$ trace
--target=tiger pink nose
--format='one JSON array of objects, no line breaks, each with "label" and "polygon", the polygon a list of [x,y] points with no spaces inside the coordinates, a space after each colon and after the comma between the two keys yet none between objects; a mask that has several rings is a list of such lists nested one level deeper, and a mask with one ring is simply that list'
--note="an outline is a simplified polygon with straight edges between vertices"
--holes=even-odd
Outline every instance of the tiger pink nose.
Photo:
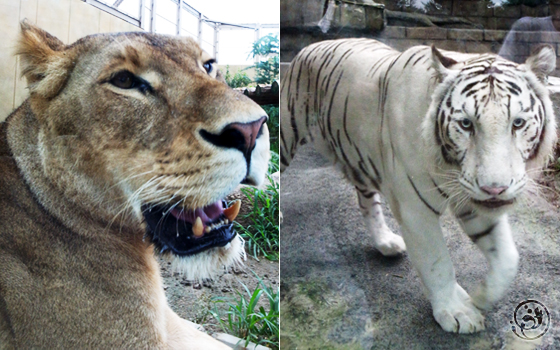
[{"label": "tiger pink nose", "polygon": [[493,196],[498,196],[509,188],[508,186],[481,186],[480,189],[484,191],[484,192]]}]

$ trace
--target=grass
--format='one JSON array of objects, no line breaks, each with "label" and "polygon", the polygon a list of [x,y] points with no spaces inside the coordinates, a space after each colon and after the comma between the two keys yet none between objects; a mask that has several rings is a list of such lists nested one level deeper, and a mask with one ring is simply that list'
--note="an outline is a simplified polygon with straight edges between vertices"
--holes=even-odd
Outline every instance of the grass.
[{"label": "grass", "polygon": [[270,147],[271,151],[277,154],[279,153],[279,128],[280,124],[279,119],[279,105],[265,105],[261,106],[269,116],[267,123],[269,129],[270,139]]},{"label": "grass", "polygon": [[[277,290],[265,285],[261,278],[254,274],[259,281],[259,286],[252,292],[242,283],[245,293],[237,292],[236,301],[229,298],[216,298],[212,300],[215,304],[211,313],[218,322],[223,331],[236,336],[244,340],[244,346],[246,346],[251,342],[261,345],[267,346],[273,349],[279,349],[279,286]],[[227,303],[228,309],[223,317],[217,306],[218,303]],[[268,302],[268,310],[263,306],[258,306],[259,301],[264,294]]]},{"label": "grass", "polygon": [[240,189],[251,203],[251,212],[245,215],[241,215],[240,218],[244,222],[249,222],[244,227],[235,221],[235,228],[240,235],[246,240],[247,250],[256,260],[260,255],[270,260],[278,260],[279,254],[279,186],[269,175],[269,180],[270,184],[264,190],[253,187],[247,187]]}]

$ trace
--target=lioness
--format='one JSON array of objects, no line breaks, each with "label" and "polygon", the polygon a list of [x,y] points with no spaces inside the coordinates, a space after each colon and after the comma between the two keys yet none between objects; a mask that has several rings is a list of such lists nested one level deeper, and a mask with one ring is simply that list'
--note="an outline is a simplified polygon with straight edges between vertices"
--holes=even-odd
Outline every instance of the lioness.
[{"label": "lioness", "polygon": [[265,112],[257,105],[216,78],[214,60],[191,39],[142,33],[125,33],[88,36],[68,46],[39,28],[23,22],[19,49],[30,96],[0,127],[0,307],[0,348],[121,348],[150,349],[163,348],[218,349],[227,347],[191,327],[170,309],[166,301],[154,252],[166,254],[189,277],[207,277],[220,268],[241,260],[244,244],[232,228],[231,222],[237,214],[240,205],[224,208],[221,200],[242,182],[256,184],[263,181],[269,157],[269,144]]}]

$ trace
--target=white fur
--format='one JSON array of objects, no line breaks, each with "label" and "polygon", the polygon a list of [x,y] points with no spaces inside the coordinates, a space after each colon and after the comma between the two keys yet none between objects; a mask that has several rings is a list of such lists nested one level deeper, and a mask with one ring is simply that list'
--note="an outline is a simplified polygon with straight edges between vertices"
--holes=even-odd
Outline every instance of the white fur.
[{"label": "white fur", "polygon": [[172,271],[182,274],[187,280],[197,280],[210,279],[219,274],[223,269],[242,264],[246,257],[244,249],[244,241],[242,237],[238,235],[226,246],[222,247],[212,248],[206,251],[191,256],[181,257],[171,254],[162,255],[166,260],[170,262]]}]

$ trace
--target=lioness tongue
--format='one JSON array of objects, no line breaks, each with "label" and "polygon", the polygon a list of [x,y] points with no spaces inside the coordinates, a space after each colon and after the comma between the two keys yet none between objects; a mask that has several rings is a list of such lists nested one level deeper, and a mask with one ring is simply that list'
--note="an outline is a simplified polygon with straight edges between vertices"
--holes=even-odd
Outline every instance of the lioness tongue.
[{"label": "lioness tongue", "polygon": [[170,211],[173,216],[178,220],[184,221],[192,224],[193,233],[195,237],[201,237],[203,234],[208,224],[217,219],[223,214],[231,222],[236,218],[239,212],[241,204],[241,200],[237,200],[228,208],[224,210],[223,208],[222,201],[218,201],[208,206],[202,208],[198,208],[194,210],[186,211],[183,209],[175,208]]}]

